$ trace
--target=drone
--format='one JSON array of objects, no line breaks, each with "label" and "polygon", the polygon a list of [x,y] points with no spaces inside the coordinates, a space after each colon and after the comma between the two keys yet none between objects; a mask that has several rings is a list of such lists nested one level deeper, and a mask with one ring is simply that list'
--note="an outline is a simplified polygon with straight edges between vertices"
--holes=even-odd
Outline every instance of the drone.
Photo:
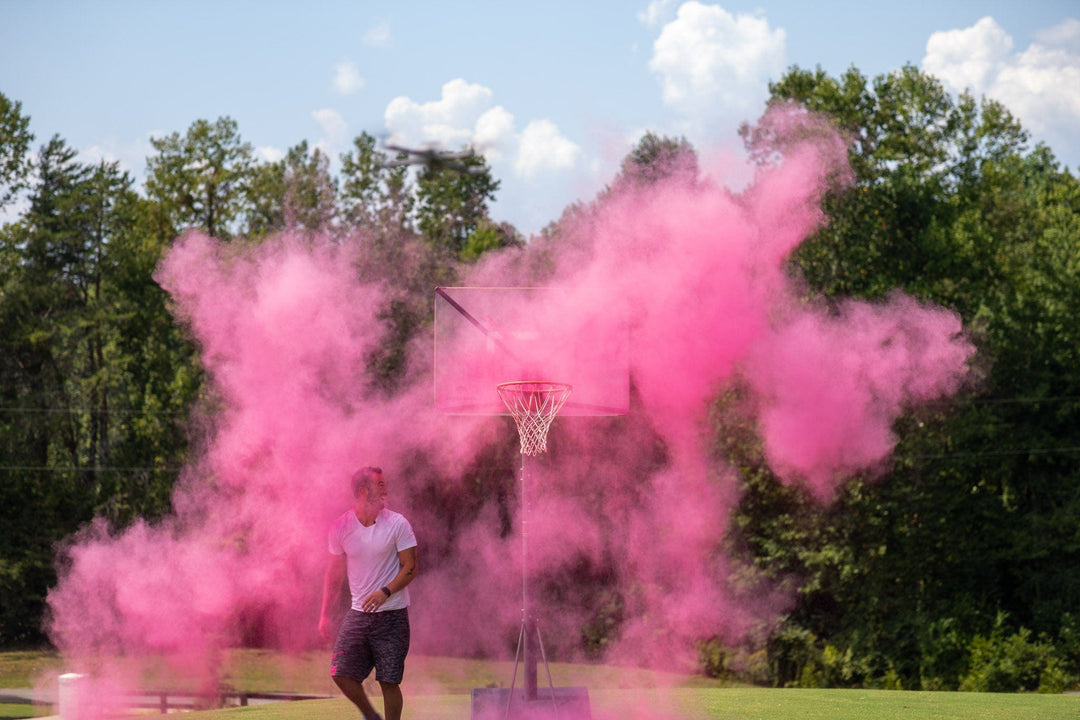
[{"label": "drone", "polygon": [[455,152],[438,150],[434,148],[416,149],[387,144],[385,148],[407,156],[381,162],[381,167],[392,168],[413,165],[423,165],[432,169],[443,168],[465,174],[476,175],[483,174],[484,170],[482,166],[469,165],[462,161],[477,156],[473,150]]}]

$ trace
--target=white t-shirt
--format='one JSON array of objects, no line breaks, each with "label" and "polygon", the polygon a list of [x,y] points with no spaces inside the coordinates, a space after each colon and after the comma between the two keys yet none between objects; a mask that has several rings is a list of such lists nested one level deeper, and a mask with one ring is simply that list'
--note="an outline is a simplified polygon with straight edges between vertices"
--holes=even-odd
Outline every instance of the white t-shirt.
[{"label": "white t-shirt", "polygon": [[[400,569],[398,552],[418,545],[410,524],[403,515],[383,508],[378,514],[374,523],[369,527],[362,526],[352,509],[344,513],[332,524],[329,534],[329,552],[335,555],[345,554],[353,609],[362,611],[362,600],[373,592],[385,586],[396,576]],[[380,607],[380,611],[400,609],[410,606],[410,599],[407,587],[390,596]]]}]

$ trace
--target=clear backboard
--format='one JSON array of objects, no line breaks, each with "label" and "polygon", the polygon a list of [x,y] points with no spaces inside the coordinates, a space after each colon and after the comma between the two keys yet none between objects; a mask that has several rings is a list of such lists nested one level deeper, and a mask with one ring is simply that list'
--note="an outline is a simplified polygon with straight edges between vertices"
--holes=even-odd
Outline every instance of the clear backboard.
[{"label": "clear backboard", "polygon": [[550,288],[492,287],[438,287],[434,295],[434,390],[436,410],[448,414],[509,415],[496,387],[502,383],[520,381],[548,381],[571,384],[573,390],[558,415],[595,416],[620,415],[629,412],[629,332],[624,318],[609,308],[593,307],[585,292]]}]

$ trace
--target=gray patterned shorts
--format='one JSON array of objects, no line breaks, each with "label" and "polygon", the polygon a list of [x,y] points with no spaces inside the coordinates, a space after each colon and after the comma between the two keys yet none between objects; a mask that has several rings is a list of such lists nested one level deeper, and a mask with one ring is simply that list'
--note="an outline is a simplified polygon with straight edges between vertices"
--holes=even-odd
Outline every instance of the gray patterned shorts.
[{"label": "gray patterned shorts", "polygon": [[336,641],[331,663],[331,675],[349,677],[362,682],[374,668],[377,681],[400,684],[403,678],[405,658],[410,645],[410,629],[407,608],[373,613],[366,613],[350,609],[343,620]]}]

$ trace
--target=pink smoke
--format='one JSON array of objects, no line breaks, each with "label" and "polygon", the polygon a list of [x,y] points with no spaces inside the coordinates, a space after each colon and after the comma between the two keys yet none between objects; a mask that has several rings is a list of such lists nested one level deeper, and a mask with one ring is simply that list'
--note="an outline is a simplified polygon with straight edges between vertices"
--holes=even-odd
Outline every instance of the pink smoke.
[{"label": "pink smoke", "polygon": [[[558,241],[533,240],[528,248],[487,257],[463,285],[559,285],[588,337],[600,344],[616,323],[631,330],[630,369],[636,404],[626,419],[557,419],[552,451],[542,459],[530,495],[530,572],[549,579],[615,568],[601,580],[620,598],[621,632],[606,654],[613,661],[694,665],[694,640],[717,635],[734,644],[760,632],[789,601],[781,593],[737,582],[738,569],[724,551],[724,536],[739,493],[737,475],[710,456],[706,418],[713,397],[736,380],[751,388],[769,463],[784,480],[806,483],[823,500],[850,474],[886,461],[896,441],[890,428],[908,406],[951,394],[964,379],[972,351],[955,314],[896,294],[880,304],[850,301],[831,314],[803,297],[783,267],[789,254],[825,221],[818,204],[826,183],[843,176],[845,146],[835,135],[816,128],[738,194],[685,174],[645,187],[624,187],[586,210]],[[183,236],[166,255],[156,275],[199,344],[213,392],[203,405],[210,422],[204,455],[192,461],[175,493],[173,517],[115,534],[97,526],[72,541],[59,585],[50,593],[51,635],[63,652],[75,657],[102,651],[165,653],[213,678],[216,651],[244,639],[246,623],[256,616],[273,643],[288,648],[311,646],[329,521],[350,505],[346,479],[359,464],[383,464],[399,507],[412,520],[420,542],[421,574],[413,587],[416,651],[505,656],[520,623],[520,553],[515,527],[520,515],[515,479],[486,476],[499,442],[517,448],[505,419],[441,417],[432,413],[430,337],[413,344],[403,389],[390,397],[368,376],[366,360],[387,335],[381,309],[400,292],[394,282],[405,270],[382,267],[363,235],[343,241],[282,235],[255,246],[231,245],[194,233]],[[563,586],[545,597],[544,623],[553,636],[577,640],[590,602]],[[471,505],[466,483],[486,488],[482,505]],[[559,317],[560,306],[536,307],[537,316]]]},{"label": "pink smoke", "polygon": [[906,406],[946,397],[958,390],[972,349],[963,339],[959,317],[941,308],[924,306],[909,297],[896,293],[887,303],[877,305],[848,301],[833,314],[805,308],[780,324],[755,353],[746,373],[762,404],[760,425],[770,466],[785,479],[806,481],[821,499],[828,499],[839,482],[862,469],[874,467],[889,455],[897,442],[891,426]]},{"label": "pink smoke", "polygon": [[347,481],[355,467],[379,456],[406,433],[419,448],[432,425],[429,419],[416,430],[402,427],[420,396],[396,398],[392,416],[364,373],[365,357],[381,340],[385,327],[372,311],[393,294],[379,283],[357,283],[355,268],[359,253],[357,245],[313,244],[290,235],[244,250],[192,232],[179,240],[164,259],[156,276],[177,302],[177,313],[197,339],[214,394],[205,399],[211,432],[205,453],[187,467],[173,497],[175,514],[156,524],[140,522],[119,535],[97,525],[71,542],[59,585],[50,593],[51,637],[65,653],[77,658],[103,653],[163,653],[212,683],[218,651],[254,632],[284,648],[310,647],[326,548],[325,527],[350,502]]}]

